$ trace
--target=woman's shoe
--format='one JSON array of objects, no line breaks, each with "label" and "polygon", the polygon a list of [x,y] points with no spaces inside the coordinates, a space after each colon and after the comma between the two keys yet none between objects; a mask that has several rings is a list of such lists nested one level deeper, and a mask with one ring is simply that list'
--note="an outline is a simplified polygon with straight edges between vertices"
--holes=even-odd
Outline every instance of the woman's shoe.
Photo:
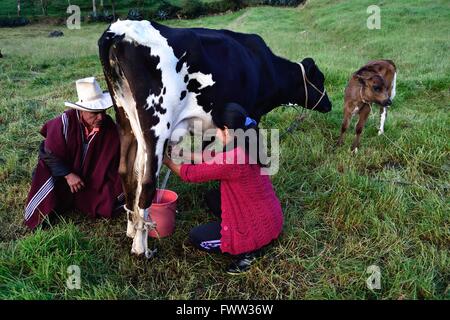
[{"label": "woman's shoe", "polygon": [[257,258],[257,254],[253,253],[249,253],[241,255],[238,259],[237,259],[232,262],[227,269],[226,272],[231,275],[236,275],[243,274],[249,271],[252,265],[256,262]]}]

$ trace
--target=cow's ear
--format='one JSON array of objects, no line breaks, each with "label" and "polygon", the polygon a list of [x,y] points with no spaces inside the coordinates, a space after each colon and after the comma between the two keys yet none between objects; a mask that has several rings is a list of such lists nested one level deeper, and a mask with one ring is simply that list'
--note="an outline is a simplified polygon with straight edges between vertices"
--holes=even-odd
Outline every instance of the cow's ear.
[{"label": "cow's ear", "polygon": [[316,67],[314,59],[313,59],[309,57],[304,59],[301,62],[304,67],[307,74],[312,74],[314,71]]}]

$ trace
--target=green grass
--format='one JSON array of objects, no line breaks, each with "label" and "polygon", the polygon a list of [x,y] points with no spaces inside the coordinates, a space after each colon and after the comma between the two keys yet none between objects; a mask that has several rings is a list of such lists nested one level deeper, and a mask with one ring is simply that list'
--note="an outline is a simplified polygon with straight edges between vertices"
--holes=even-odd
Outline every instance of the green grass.
[{"label": "green grass", "polygon": [[[160,258],[149,262],[130,256],[131,241],[125,237],[126,216],[111,220],[90,220],[77,213],[68,214],[51,228],[31,233],[22,226],[24,203],[30,184],[31,173],[36,163],[40,125],[64,110],[63,101],[76,99],[74,80],[91,74],[103,79],[95,43],[107,25],[82,25],[81,30],[64,30],[64,38],[46,38],[51,26],[35,25],[14,29],[0,29],[0,42],[4,58],[0,60],[0,225],[0,298],[15,299],[86,299],[146,298],[153,299],[281,298],[286,299],[450,299],[450,212],[449,208],[450,66],[450,6],[448,1],[398,1],[382,3],[382,30],[366,29],[366,9],[373,1],[344,1],[311,0],[304,8],[281,8],[257,7],[230,14],[187,21],[169,21],[169,25],[223,28],[260,34],[277,54],[296,60],[312,56],[326,76],[329,95],[333,102],[333,112],[326,114],[310,112],[300,128],[282,142],[280,172],[272,178],[283,207],[285,218],[284,232],[249,275],[241,277],[229,277],[221,271],[229,260],[225,257],[206,254],[190,247],[186,240],[189,229],[208,220],[201,198],[208,185],[189,185],[172,176],[168,187],[180,194],[176,233],[160,242]],[[353,156],[349,150],[353,132],[349,133],[344,147],[335,148],[342,116],[343,89],[350,74],[367,61],[376,58],[391,58],[398,66],[398,92],[387,121],[385,136],[377,136],[378,113],[374,110],[365,128],[359,153]],[[295,115],[295,110],[282,107],[265,117],[263,127],[286,129]],[[65,285],[67,267],[73,264],[81,266],[82,290],[68,290]],[[365,283],[367,267],[374,264],[381,268],[381,290],[368,290]]]}]

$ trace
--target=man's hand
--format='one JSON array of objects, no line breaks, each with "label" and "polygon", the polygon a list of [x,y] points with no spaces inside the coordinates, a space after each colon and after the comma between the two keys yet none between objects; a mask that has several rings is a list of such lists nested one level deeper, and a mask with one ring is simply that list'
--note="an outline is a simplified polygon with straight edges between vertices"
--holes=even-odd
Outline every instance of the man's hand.
[{"label": "man's hand", "polygon": [[72,193],[75,193],[79,191],[85,186],[84,183],[79,176],[73,173],[71,173],[67,175],[66,174],[65,178],[69,186]]}]

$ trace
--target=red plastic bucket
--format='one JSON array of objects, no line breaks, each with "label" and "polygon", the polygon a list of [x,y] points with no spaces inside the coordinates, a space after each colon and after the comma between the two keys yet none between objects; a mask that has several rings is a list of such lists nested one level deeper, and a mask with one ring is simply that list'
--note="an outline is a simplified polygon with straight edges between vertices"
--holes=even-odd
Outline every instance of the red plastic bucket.
[{"label": "red plastic bucket", "polygon": [[[174,232],[175,226],[176,203],[178,196],[176,193],[170,190],[162,189],[157,189],[157,191],[150,207],[149,210],[150,217],[152,221],[156,222],[156,227],[157,233],[154,229],[149,231],[149,236],[155,238],[159,237],[161,238],[169,236]],[[160,201],[157,203],[157,199]]]}]

